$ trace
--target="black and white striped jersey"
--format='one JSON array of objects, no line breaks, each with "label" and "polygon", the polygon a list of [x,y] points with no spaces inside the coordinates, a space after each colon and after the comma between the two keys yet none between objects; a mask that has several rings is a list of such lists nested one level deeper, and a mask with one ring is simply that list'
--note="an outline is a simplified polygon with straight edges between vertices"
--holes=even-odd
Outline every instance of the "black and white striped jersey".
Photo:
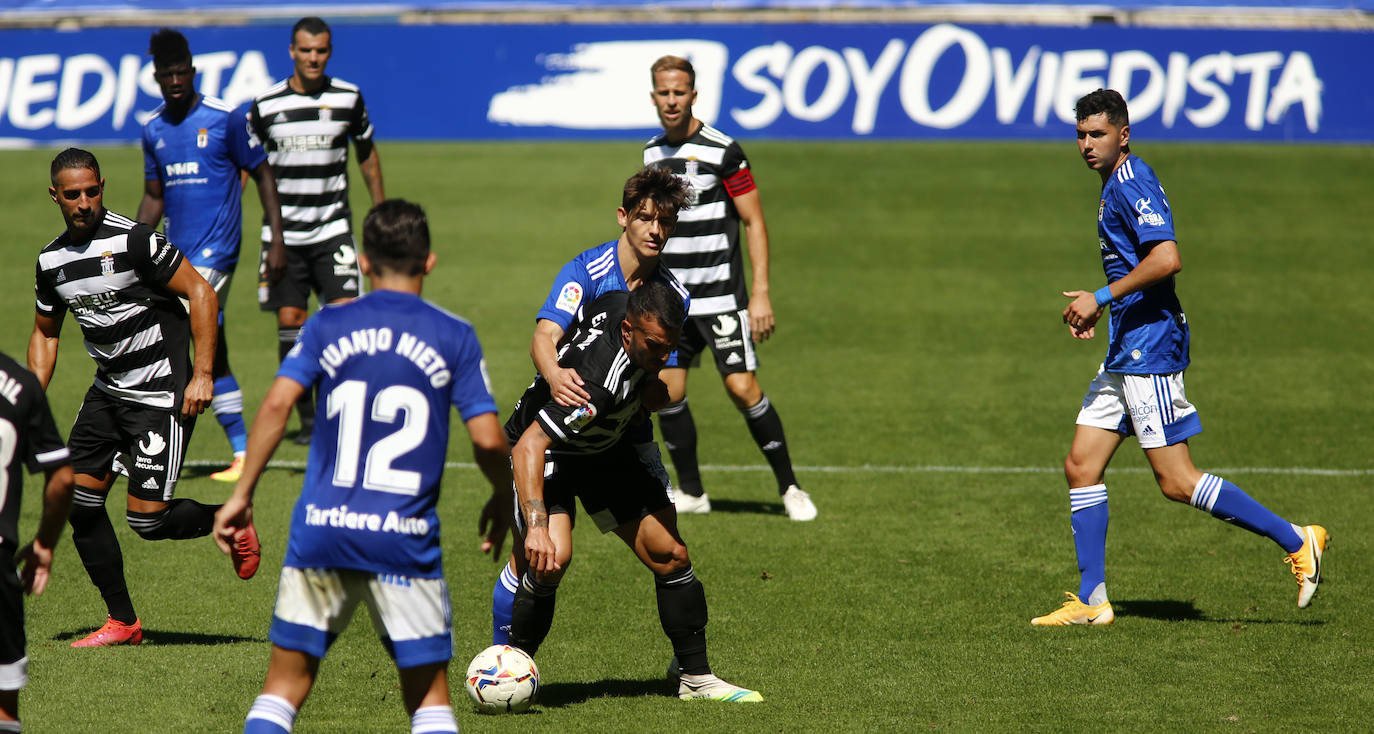
[{"label": "black and white striped jersey", "polygon": [[663,133],[646,143],[643,159],[645,165],[663,165],[690,184],[691,205],[679,213],[678,222],[664,247],[662,260],[691,294],[690,316],[703,316],[734,312],[747,307],[748,300],[742,254],[739,245],[740,220],[732,198],[756,189],[748,162],[738,142],[703,122],[698,131],[677,145],[670,144]]},{"label": "black and white striped jersey", "polygon": [[[250,126],[265,148],[274,173],[280,202],[285,245],[292,246],[326,243],[349,236],[351,230],[351,213],[348,200],[348,139],[352,138],[361,160],[370,156],[373,131],[360,90],[354,85],[339,79],[326,77],[324,86],[313,94],[297,93],[284,79],[254,99],[249,114]],[[270,230],[264,218],[261,239],[265,242],[270,239]]]},{"label": "black and white striped jersey", "polygon": [[89,242],[73,243],[65,231],[40,251],[35,271],[36,309],[42,315],[62,318],[70,310],[82,330],[87,350],[98,366],[93,385],[121,401],[162,409],[180,408],[182,394],[191,374],[189,316],[178,298],[164,287],[184,260],[182,253],[151,228],[108,209]]},{"label": "black and white striped jersey", "polygon": [[58,431],[42,388],[35,376],[7,355],[0,353],[0,547],[13,554],[18,548],[18,530],[23,474],[21,470],[25,465],[32,472],[54,468],[69,463],[69,453]]},{"label": "black and white striped jersey", "polygon": [[564,407],[553,401],[548,383],[539,375],[517,403],[505,426],[507,436],[513,446],[531,424],[537,422],[553,441],[552,454],[596,454],[612,448],[639,414],[641,406],[640,387],[647,374],[630,359],[622,344],[621,327],[629,295],[627,291],[614,291],[583,307],[584,318],[576,322],[558,345],[559,365],[577,370],[591,399],[586,406]]}]

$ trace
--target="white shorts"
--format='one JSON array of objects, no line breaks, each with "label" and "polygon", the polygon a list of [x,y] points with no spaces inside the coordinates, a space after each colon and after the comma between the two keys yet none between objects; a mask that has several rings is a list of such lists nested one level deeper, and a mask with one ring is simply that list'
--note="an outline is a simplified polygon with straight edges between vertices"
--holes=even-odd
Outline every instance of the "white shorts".
[{"label": "white shorts", "polygon": [[329,647],[348,624],[359,602],[365,603],[384,646],[400,669],[448,661],[452,655],[451,610],[446,582],[441,578],[430,579],[339,569],[304,569],[286,566],[282,570],[270,634],[271,641],[280,647],[303,652],[322,659]]},{"label": "white shorts", "polygon": [[[202,276],[216,293],[221,321],[230,291],[233,273],[218,270],[205,266],[194,266],[195,270]],[[189,314],[190,308],[189,299],[180,299]]]},{"label": "white shorts", "polygon": [[1142,449],[1157,448],[1182,442],[1202,430],[1197,410],[1185,397],[1184,373],[1143,375],[1108,373],[1100,365],[1098,374],[1090,384],[1076,421],[1078,425],[1090,426],[1118,432],[1126,436],[1136,435]]}]

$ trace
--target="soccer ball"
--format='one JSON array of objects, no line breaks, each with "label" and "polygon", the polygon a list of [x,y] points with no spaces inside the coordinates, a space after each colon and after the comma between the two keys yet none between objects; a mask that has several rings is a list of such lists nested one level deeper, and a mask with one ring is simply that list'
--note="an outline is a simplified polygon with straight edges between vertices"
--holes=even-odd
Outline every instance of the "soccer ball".
[{"label": "soccer ball", "polygon": [[494,645],[479,653],[469,665],[465,680],[465,688],[478,713],[518,713],[527,710],[535,698],[539,685],[539,673],[534,661],[524,652],[508,645]]}]

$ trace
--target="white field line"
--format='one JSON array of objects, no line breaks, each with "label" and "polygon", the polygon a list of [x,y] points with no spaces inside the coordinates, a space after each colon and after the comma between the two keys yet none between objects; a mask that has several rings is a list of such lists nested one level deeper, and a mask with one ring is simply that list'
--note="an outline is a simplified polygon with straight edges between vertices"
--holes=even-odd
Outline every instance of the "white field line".
[{"label": "white field line", "polygon": [[[947,474],[1061,474],[1063,470],[1059,467],[1037,466],[1012,467],[932,465],[912,466],[864,465],[851,466],[794,466],[797,472],[832,473]],[[1216,474],[1262,474],[1341,477],[1374,476],[1374,469],[1343,469],[1312,467],[1230,467],[1210,470]],[[766,465],[706,465],[701,466],[701,470],[723,472],[770,472],[770,467]],[[188,460],[182,466],[220,468],[228,465],[226,461]],[[277,469],[305,469],[305,462],[274,460],[267,466]],[[1123,467],[1109,470],[1113,473],[1148,473],[1149,469],[1142,467]],[[446,462],[445,468],[476,469],[476,464],[469,462]]]}]

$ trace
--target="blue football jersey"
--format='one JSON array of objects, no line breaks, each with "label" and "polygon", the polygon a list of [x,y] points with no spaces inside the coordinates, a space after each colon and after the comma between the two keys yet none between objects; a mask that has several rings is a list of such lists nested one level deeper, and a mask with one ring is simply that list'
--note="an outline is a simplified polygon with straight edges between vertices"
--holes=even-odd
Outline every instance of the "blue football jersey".
[{"label": "blue football jersey", "polygon": [[[1142,159],[1132,154],[1116,168],[1102,189],[1098,213],[1098,235],[1103,267],[1109,283],[1124,277],[1146,256],[1154,243],[1176,239],[1171,211],[1164,190],[1153,170]],[[1110,305],[1110,329],[1108,351],[1104,364],[1108,372],[1132,374],[1164,374],[1183,371],[1189,365],[1189,329],[1171,277],[1115,301]]]},{"label": "blue football jersey", "polygon": [[165,107],[159,107],[144,125],[142,142],[145,162],[145,180],[159,180],[163,183],[165,230],[168,239],[184,253],[191,264],[232,273],[238,261],[242,226],[240,169],[251,171],[266,160],[266,152],[249,130],[246,114],[235,111],[219,99],[202,95],[181,123],[173,124],[165,117]]},{"label": "blue football jersey", "polygon": [[299,340],[277,373],[318,392],[315,426],[301,495],[294,509],[285,563],[298,568],[339,568],[431,578],[442,577],[439,518],[435,512],[449,439],[451,404],[464,420],[496,411],[480,346],[471,325],[412,294],[380,289],[346,304],[325,307],[307,321]]},{"label": "blue football jersey", "polygon": [[[610,292],[628,290],[618,259],[617,249],[618,241],[614,240],[584,251],[562,267],[557,275],[548,297],[536,316],[536,320],[547,319],[560,325],[565,333],[576,319],[583,304],[589,303]],[[668,268],[660,266],[655,269],[654,278],[670,285],[683,299],[685,314],[690,306],[690,296]]]}]

